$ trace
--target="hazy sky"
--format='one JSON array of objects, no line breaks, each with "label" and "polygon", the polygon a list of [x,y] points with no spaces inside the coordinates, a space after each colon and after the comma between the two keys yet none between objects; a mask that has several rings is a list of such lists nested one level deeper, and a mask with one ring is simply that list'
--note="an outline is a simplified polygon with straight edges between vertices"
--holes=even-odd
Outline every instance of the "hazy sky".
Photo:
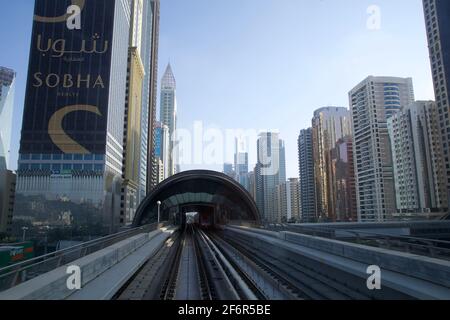
[{"label": "hazy sky", "polygon": [[[334,105],[348,107],[348,92],[368,75],[413,77],[417,100],[434,99],[421,0],[173,0],[161,0],[160,57],[160,78],[167,63],[171,62],[178,84],[178,128],[192,129],[195,121],[202,121],[204,126],[217,128],[223,131],[227,129],[278,129],[286,143],[287,177],[298,177],[297,140],[299,130],[310,126],[313,111],[323,106]],[[15,69],[18,74],[12,162],[16,163],[25,88],[33,5],[33,0],[2,1],[0,13],[0,65]],[[367,28],[368,8],[372,5],[377,5],[381,13],[380,28],[375,30]],[[251,154],[251,162],[255,163],[255,157]],[[230,154],[226,160],[232,161]]]}]

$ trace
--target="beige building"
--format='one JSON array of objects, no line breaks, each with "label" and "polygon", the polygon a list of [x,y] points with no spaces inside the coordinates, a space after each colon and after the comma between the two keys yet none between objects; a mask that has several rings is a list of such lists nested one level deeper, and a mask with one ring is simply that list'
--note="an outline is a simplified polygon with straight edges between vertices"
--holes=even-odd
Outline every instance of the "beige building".
[{"label": "beige building", "polygon": [[143,86],[145,75],[145,70],[141,56],[142,34],[142,26],[143,4],[142,0],[133,0],[131,10],[132,17],[130,31],[130,45],[128,57],[127,92],[125,110],[124,126],[123,149],[123,181],[121,193],[121,223],[131,223],[134,218],[135,212],[139,204],[140,197],[139,190],[141,180],[141,157],[142,135],[141,125],[142,109]]},{"label": "beige building", "polygon": [[275,202],[276,202],[277,216],[276,222],[280,223],[295,222],[300,222],[301,218],[300,207],[300,187],[298,178],[291,178],[286,182],[281,184],[276,187]]},{"label": "beige building", "polygon": [[414,92],[411,78],[386,77],[379,77],[369,76],[353,88],[349,93],[349,102],[351,109],[352,119],[353,147],[358,216],[358,220],[364,222],[377,222],[389,219],[396,210],[394,181],[391,148],[387,126],[387,120],[404,107],[414,102]]},{"label": "beige building", "polygon": [[141,154],[141,126],[142,100],[142,85],[145,74],[140,55],[137,47],[131,47],[129,53],[129,73],[127,101],[125,111],[124,146],[123,172],[122,203],[122,213],[125,217],[125,223],[132,222],[136,209],[139,204],[138,201],[139,181],[140,177],[139,165]]},{"label": "beige building", "polygon": [[397,210],[399,214],[416,213],[446,212],[448,207],[445,173],[441,140],[441,136],[439,132],[439,116],[436,104],[432,101],[417,101],[401,110],[388,120],[388,129],[392,148]]}]

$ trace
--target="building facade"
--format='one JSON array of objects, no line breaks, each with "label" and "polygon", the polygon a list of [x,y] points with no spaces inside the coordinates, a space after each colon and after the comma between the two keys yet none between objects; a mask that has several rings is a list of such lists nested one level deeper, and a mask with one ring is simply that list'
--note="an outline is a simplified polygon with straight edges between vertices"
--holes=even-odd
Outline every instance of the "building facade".
[{"label": "building facade", "polygon": [[450,2],[445,0],[423,0],[427,36],[434,87],[436,104],[439,116],[439,122],[445,171],[446,177],[447,193],[447,197],[450,198],[450,102],[450,6]]},{"label": "building facade", "polygon": [[395,192],[391,148],[387,127],[387,120],[394,114],[400,110],[402,106],[406,106],[414,102],[412,78],[380,77],[369,76],[349,92],[349,102],[351,107],[353,140],[353,146],[358,214],[358,219],[363,222],[382,221],[390,217],[396,210]]},{"label": "building facade", "polygon": [[334,221],[337,219],[336,212],[336,188],[331,157],[331,151],[336,148],[336,143],[341,139],[351,134],[350,114],[347,108],[341,107],[325,107],[315,111],[312,121],[313,147],[313,151],[316,194],[317,200],[317,210],[316,215],[320,221]]},{"label": "building facade", "polygon": [[223,169],[223,173],[234,179],[235,179],[236,175],[234,170],[233,168],[233,164],[229,163],[224,163]]},{"label": "building facade", "polygon": [[8,68],[0,67],[0,170],[5,170],[10,168],[9,158],[10,158],[11,133],[12,131],[14,103],[15,87],[15,81],[16,75],[14,71]]},{"label": "building facade", "polygon": [[281,223],[288,223],[301,222],[300,203],[300,187],[298,178],[290,178],[289,180],[281,184],[276,187],[276,195],[277,213],[278,213],[276,222]]},{"label": "building facade", "polygon": [[158,58],[160,18],[160,0],[151,0],[143,2],[143,43],[141,56],[145,72],[142,94],[143,92],[142,103],[143,103],[141,128],[142,132],[142,139],[140,169],[141,178],[140,195],[140,203],[146,195],[157,185],[159,174],[156,164],[156,157],[154,153],[156,140],[155,133],[156,123],[158,90],[157,86],[158,80]]},{"label": "building facade", "polygon": [[312,127],[307,129],[301,130],[298,140],[298,149],[299,171],[300,204],[300,208],[301,218],[303,222],[317,222],[316,209],[317,205],[315,187],[315,182],[313,150],[313,140]]},{"label": "building facade", "polygon": [[266,132],[260,134],[257,142],[258,162],[255,169],[256,181],[256,202],[264,221],[267,222],[274,222],[278,220],[278,215],[275,198],[276,190],[277,185],[284,183],[286,179],[285,150],[284,141],[279,139],[279,134],[272,132]]},{"label": "building facade", "polygon": [[167,173],[168,177],[174,175],[176,171],[177,161],[175,152],[175,138],[177,123],[177,109],[176,86],[176,82],[170,63],[167,67],[165,72],[161,81],[160,112],[160,121],[169,128],[170,144],[170,151],[168,159],[168,171]]},{"label": "building facade", "polygon": [[170,144],[170,139],[169,128],[165,125],[160,122],[157,122],[155,132],[155,148],[154,153],[157,161],[159,176],[157,182],[157,184],[168,178],[169,166]]},{"label": "building facade", "polygon": [[0,170],[0,240],[2,235],[7,235],[11,234],[12,228],[13,214],[15,199],[16,175],[12,171],[6,170]]},{"label": "building facade", "polygon": [[236,137],[235,143],[234,166],[235,173],[235,177],[236,181],[240,183],[248,192],[250,187],[249,182],[249,156],[246,145],[244,140]]},{"label": "building facade", "polygon": [[353,140],[351,136],[347,136],[338,140],[334,149],[331,150],[332,183],[333,189],[332,193],[333,197],[334,208],[336,215],[336,221],[342,222],[353,221],[357,221],[357,210],[356,191],[354,171],[353,150]]},{"label": "building facade", "polygon": [[121,195],[123,163],[124,117],[125,113],[131,13],[131,0],[106,0],[86,1],[82,7],[82,30],[67,30],[66,17],[54,14],[66,12],[72,1],[36,0],[35,10],[20,150],[15,211],[16,216],[29,216],[36,225],[56,227],[69,224],[86,226],[91,234],[102,234],[115,231],[125,222],[121,209]]},{"label": "building facade", "polygon": [[393,159],[397,207],[398,213],[419,213],[446,212],[448,208],[448,203],[443,155],[441,147],[441,136],[439,130],[439,116],[436,104],[431,101],[418,101],[402,109],[388,120],[388,129],[391,142]]}]

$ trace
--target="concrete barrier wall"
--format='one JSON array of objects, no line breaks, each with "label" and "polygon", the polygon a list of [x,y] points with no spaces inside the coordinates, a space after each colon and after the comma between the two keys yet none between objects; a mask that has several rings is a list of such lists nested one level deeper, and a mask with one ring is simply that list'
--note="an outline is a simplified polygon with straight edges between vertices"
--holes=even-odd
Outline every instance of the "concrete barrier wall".
[{"label": "concrete barrier wall", "polygon": [[450,288],[450,261],[441,260],[407,253],[356,244],[295,233],[289,232],[279,232],[280,239],[303,246],[340,256],[370,265],[377,265],[381,268],[414,277],[448,287]]},{"label": "concrete barrier wall", "polygon": [[141,234],[120,242],[61,267],[23,283],[15,287],[0,293],[0,300],[57,300],[64,299],[74,293],[69,290],[66,283],[69,276],[67,273],[67,266],[74,265],[80,267],[82,276],[81,280],[83,288],[88,283],[110,268],[118,263],[161,233],[161,230],[155,230],[148,234]]}]

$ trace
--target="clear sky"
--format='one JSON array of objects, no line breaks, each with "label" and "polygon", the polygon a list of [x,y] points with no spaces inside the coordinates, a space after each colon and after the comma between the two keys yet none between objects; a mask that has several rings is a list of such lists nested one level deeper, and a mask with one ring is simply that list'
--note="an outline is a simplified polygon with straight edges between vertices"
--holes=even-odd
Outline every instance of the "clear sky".
[{"label": "clear sky", "polygon": [[[161,0],[160,57],[160,77],[170,60],[178,84],[178,128],[192,129],[195,121],[202,121],[204,126],[222,129],[277,129],[286,143],[287,177],[298,177],[297,140],[299,130],[310,126],[313,111],[323,106],[334,105],[348,107],[348,92],[368,75],[413,77],[417,100],[434,99],[421,0],[179,0]],[[0,64],[18,71],[18,83],[16,91],[16,109],[12,161],[16,163],[25,88],[33,5],[33,0],[2,1],[0,13]],[[376,5],[381,12],[379,28],[368,28],[367,21],[372,17],[367,10],[372,5]],[[254,153],[250,162],[256,162]],[[229,154],[226,161],[233,161]]]}]

